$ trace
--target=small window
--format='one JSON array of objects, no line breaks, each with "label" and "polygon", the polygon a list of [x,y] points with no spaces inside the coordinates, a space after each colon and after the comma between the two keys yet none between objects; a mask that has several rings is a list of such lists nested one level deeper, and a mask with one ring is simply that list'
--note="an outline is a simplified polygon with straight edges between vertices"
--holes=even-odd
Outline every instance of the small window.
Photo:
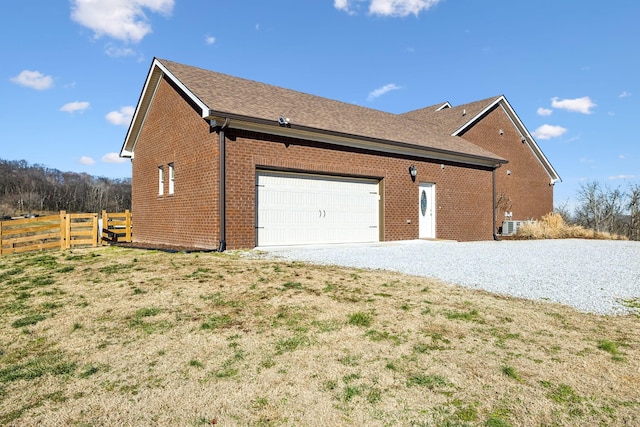
[{"label": "small window", "polygon": [[173,163],[169,163],[169,194],[174,194],[174,190],[175,174],[174,165]]},{"label": "small window", "polygon": [[158,167],[158,178],[159,176],[158,185],[158,193],[161,197],[164,193],[164,170],[162,166]]}]

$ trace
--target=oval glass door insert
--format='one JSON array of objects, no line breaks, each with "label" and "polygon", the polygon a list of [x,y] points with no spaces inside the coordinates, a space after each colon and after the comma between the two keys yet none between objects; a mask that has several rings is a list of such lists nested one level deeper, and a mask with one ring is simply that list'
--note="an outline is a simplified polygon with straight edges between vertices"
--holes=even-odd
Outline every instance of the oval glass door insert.
[{"label": "oval glass door insert", "polygon": [[422,190],[420,197],[420,205],[422,217],[426,215],[427,205],[427,198],[425,190]]}]

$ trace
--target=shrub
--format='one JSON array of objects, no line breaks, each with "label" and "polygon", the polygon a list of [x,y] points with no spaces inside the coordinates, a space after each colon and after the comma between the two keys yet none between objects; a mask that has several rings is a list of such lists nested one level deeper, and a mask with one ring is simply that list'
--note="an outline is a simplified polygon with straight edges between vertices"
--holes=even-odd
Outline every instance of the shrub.
[{"label": "shrub", "polygon": [[623,236],[587,229],[581,226],[566,224],[559,213],[552,212],[545,215],[539,220],[533,223],[526,223],[519,227],[515,237],[519,239],[558,239],[577,238],[590,239],[613,240],[628,240]]}]

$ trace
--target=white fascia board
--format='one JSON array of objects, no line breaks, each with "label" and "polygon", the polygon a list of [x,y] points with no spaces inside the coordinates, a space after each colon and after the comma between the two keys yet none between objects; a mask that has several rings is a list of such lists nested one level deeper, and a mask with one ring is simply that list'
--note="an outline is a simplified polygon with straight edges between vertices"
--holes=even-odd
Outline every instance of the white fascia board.
[{"label": "white fascia board", "polygon": [[436,111],[440,111],[447,108],[452,108],[452,106],[448,101],[446,102],[438,108],[437,107]]},{"label": "white fascia board", "polygon": [[151,80],[148,80],[145,84],[145,88],[137,105],[120,153],[120,157],[124,157],[133,158],[135,149],[140,131],[145,120],[148,111],[148,107],[155,95],[160,78],[154,79],[155,83],[150,94],[146,89]]},{"label": "white fascia board", "polygon": [[[277,126],[266,123],[254,122],[247,118],[231,117],[229,127],[233,128],[280,136],[295,138],[336,145],[388,153],[419,157],[431,160],[456,162],[464,164],[494,168],[501,162],[495,159],[478,156],[466,155],[450,151],[418,146],[413,144],[387,141],[377,141],[369,139],[352,137],[345,135],[328,134],[314,129],[299,129]],[[228,115],[212,115],[207,118],[221,122],[224,122]]]},{"label": "white fascia board", "polygon": [[501,106],[515,127],[521,134],[527,144],[548,174],[550,178],[550,186],[561,179],[532,136],[522,122],[504,95],[501,95],[479,113],[451,134],[457,136],[473,124],[491,110],[497,105]]},{"label": "white fascia board", "polygon": [[201,109],[200,113],[203,118],[209,114],[209,108],[197,97],[157,59],[154,59],[151,66],[135,111],[124,142],[120,152],[120,157],[133,158],[139,134],[142,128],[147,115],[148,110],[154,98],[159,84],[163,76],[166,76],[196,104]]},{"label": "white fascia board", "polygon": [[209,107],[192,92],[174,75],[160,62],[157,59],[153,61],[161,71],[175,84],[179,87],[181,91],[189,97],[200,109],[200,113],[202,118],[206,118],[209,114]]},{"label": "white fascia board", "polygon": [[520,119],[515,111],[503,95],[499,99],[500,104],[505,111],[512,122],[519,131],[527,144],[537,157],[540,162],[550,176],[550,186],[561,180],[560,176],[555,170],[534,139]]},{"label": "white fascia board", "polygon": [[[120,157],[133,158],[134,154],[134,150],[140,130],[145,119],[149,104],[155,94],[158,82],[161,77],[156,70],[156,60],[154,59],[150,68],[137,104],[122,147],[120,153]],[[150,86],[154,86],[153,87],[150,94]]]},{"label": "white fascia board", "polygon": [[452,134],[452,136],[459,136],[459,134],[465,130],[482,117],[489,111],[497,104],[502,100],[507,100],[503,97],[502,95],[480,112],[476,115],[468,120],[468,121],[455,131]]}]

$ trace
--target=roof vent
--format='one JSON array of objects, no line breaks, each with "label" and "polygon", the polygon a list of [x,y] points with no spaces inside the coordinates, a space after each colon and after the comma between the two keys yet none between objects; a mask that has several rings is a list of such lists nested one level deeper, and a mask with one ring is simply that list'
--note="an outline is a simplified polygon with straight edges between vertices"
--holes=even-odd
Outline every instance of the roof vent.
[{"label": "roof vent", "polygon": [[462,115],[465,116],[466,116],[466,109],[463,109]]}]

